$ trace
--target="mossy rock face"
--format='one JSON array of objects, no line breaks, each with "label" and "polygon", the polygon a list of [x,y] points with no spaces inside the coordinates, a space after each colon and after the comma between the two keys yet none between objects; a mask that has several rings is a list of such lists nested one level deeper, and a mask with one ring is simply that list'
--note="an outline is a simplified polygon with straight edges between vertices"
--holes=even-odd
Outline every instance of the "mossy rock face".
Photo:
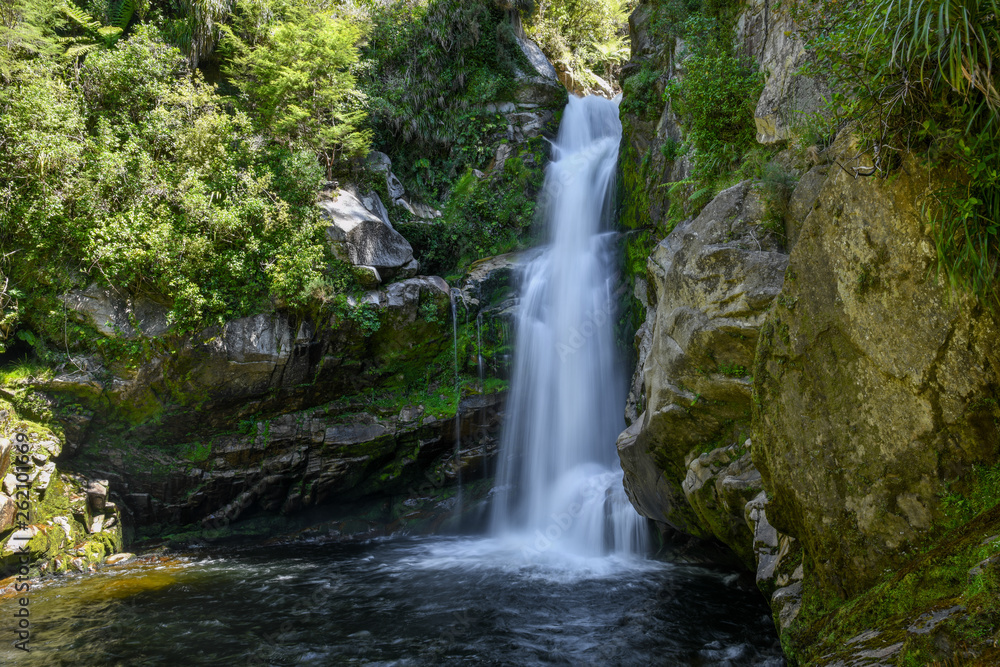
[{"label": "mossy rock face", "polygon": [[762,490],[760,475],[753,466],[748,449],[741,445],[732,445],[701,454],[690,462],[682,487],[685,497],[699,519],[699,524],[705,527],[711,535],[730,548],[749,570],[757,570],[757,558],[754,551],[754,536],[745,517],[745,505]]},{"label": "mossy rock face", "polygon": [[82,369],[51,376],[22,379],[9,390],[22,411],[49,422],[60,423],[74,436],[70,452],[85,441],[100,438],[104,433],[128,430],[132,442],[154,441],[158,444],[189,441],[203,433],[225,429],[249,412],[283,412],[323,403],[333,398],[383,384],[415,368],[425,369],[451,343],[448,284],[438,277],[419,277],[391,284],[366,296],[363,302],[315,318],[296,318],[285,312],[264,313],[239,319],[187,336],[142,341],[148,351],[132,359],[103,362],[95,356],[80,362]]},{"label": "mossy rock face", "polygon": [[[963,493],[973,464],[992,465],[1000,459],[1000,434],[995,407],[1000,379],[1000,350],[996,320],[959,295],[951,296],[934,279],[935,256],[931,240],[924,234],[918,207],[928,182],[928,173],[908,161],[893,180],[855,179],[844,169],[832,169],[805,221],[789,265],[788,278],[762,333],[754,371],[754,457],[772,501],[767,516],[778,530],[800,539],[816,580],[806,583],[826,595],[852,597],[864,591],[885,572],[910,560],[916,548],[943,531],[941,497],[946,490]],[[837,147],[848,171],[857,152],[845,142]]]},{"label": "mossy rock face", "polygon": [[460,400],[453,388],[437,387],[425,393],[405,390],[348,396],[318,407],[257,420],[244,420],[237,431],[218,433],[208,440],[155,447],[119,441],[98,444],[75,463],[91,466],[96,460],[107,467],[110,477],[129,481],[128,501],[136,524],[145,536],[168,534],[178,526],[197,525],[210,537],[226,537],[233,523],[258,513],[292,515],[321,505],[347,506],[359,503],[377,503],[393,497],[414,495],[422,484],[426,472],[456,459],[457,435],[461,435],[460,464],[445,486],[456,483],[459,468],[468,477],[482,475],[483,462],[495,456],[504,393],[477,394]]},{"label": "mossy rock face", "polygon": [[827,595],[816,586],[806,586],[802,610],[796,622],[781,638],[789,656],[803,664],[818,665],[858,664],[863,657],[878,653],[884,664],[904,665],[957,664],[987,667],[1000,663],[1000,508],[995,508],[941,536],[902,567],[884,572],[872,586],[846,602]]}]

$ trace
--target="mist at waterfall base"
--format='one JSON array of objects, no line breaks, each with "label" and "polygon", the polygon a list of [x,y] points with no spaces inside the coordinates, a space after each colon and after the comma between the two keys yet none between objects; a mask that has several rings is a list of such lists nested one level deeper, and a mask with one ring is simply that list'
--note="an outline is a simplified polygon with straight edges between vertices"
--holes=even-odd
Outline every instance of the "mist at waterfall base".
[{"label": "mist at waterfall base", "polygon": [[[345,545],[315,537],[286,544],[196,549],[178,558],[142,560],[134,565],[56,580],[31,591],[32,654],[23,654],[0,642],[1,664],[214,665],[664,665],[784,665],[768,609],[749,576],[649,558],[647,525],[626,500],[614,445],[621,428],[625,387],[613,340],[615,240],[607,225],[620,137],[617,101],[572,97],[565,111],[540,205],[548,222],[548,243],[523,267],[514,369],[492,503],[478,535],[385,538]],[[0,600],[0,634],[15,637],[14,600]]]}]

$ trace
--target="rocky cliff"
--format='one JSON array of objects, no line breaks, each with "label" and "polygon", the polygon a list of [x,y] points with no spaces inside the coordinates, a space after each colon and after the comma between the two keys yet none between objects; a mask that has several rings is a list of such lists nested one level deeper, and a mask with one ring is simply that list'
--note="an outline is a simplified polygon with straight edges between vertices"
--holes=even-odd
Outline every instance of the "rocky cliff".
[{"label": "rocky cliff", "polygon": [[[906,157],[889,179],[864,177],[873,171],[849,126],[817,144],[804,128],[805,113],[821,109],[827,83],[806,77],[799,68],[810,59],[793,8],[748,2],[731,18],[737,51],[753,59],[765,79],[752,123],[768,160],[759,176],[726,188],[692,218],[670,207],[685,204],[664,194],[690,176],[688,156],[674,149],[687,133],[661,93],[684,74],[684,43],[670,36],[671,4],[642,1],[632,17],[632,62],[626,67],[623,148],[623,222],[659,238],[636,280],[636,296],[647,315],[635,338],[639,360],[626,413],[630,426],[617,441],[629,495],[639,512],[678,531],[723,543],[752,570],[771,603],[787,656],[796,664],[838,665],[959,663],[993,665],[997,659],[998,466],[1000,459],[998,332],[996,319],[974,299],[948,289],[938,275],[936,250],[920,206],[943,176]],[[629,93],[647,102],[629,104]]]}]

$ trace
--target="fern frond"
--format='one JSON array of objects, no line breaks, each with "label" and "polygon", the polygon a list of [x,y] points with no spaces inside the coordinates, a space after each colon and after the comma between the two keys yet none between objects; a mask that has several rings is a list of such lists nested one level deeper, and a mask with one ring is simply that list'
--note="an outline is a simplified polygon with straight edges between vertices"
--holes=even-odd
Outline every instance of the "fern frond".
[{"label": "fern frond", "polygon": [[87,12],[69,2],[65,2],[60,8],[63,13],[75,24],[79,27],[87,31],[96,33],[101,28],[101,24],[97,21]]},{"label": "fern frond", "polygon": [[136,4],[135,0],[120,0],[114,6],[110,14],[110,21],[111,25],[119,28],[122,32],[126,29],[136,10]]},{"label": "fern frond", "polygon": [[109,44],[114,42],[123,33],[122,28],[114,26],[104,26],[97,30],[98,35],[107,41]]},{"label": "fern frond", "polygon": [[88,42],[75,45],[68,48],[64,54],[64,57],[71,59],[75,59],[85,55],[101,47],[101,44],[94,42]]}]

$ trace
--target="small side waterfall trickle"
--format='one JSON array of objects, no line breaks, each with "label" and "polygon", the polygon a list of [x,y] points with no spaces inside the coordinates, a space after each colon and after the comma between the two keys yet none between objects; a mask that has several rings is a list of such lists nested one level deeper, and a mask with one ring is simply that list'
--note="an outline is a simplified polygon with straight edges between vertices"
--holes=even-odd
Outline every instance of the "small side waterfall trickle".
[{"label": "small side waterfall trickle", "polygon": [[615,265],[615,240],[610,228],[618,150],[622,129],[618,114],[619,99],[571,97],[564,114],[540,203],[548,225],[549,244],[523,268],[511,392],[508,401],[506,426],[501,445],[492,527],[497,536],[516,536],[534,552],[553,549],[581,556],[642,553],[646,548],[646,523],[631,506],[625,494],[615,448],[616,437],[624,427],[625,380],[616,351],[612,325],[616,316],[611,286]]},{"label": "small side waterfall trickle", "polygon": [[461,427],[461,386],[459,372],[458,344],[457,309],[457,297],[461,298],[461,292],[453,288],[450,292],[450,301],[453,326],[454,374],[454,389],[456,393],[456,411],[454,421],[454,429],[455,439],[453,464],[456,477],[456,490],[455,503],[451,514],[459,522],[461,521],[463,500],[462,494]]},{"label": "small side waterfall trickle", "polygon": [[484,360],[482,352],[482,336],[481,332],[482,322],[482,313],[481,311],[477,314],[476,321],[477,343],[477,364],[479,387],[480,392],[485,391],[484,380],[484,372],[483,368]]}]

